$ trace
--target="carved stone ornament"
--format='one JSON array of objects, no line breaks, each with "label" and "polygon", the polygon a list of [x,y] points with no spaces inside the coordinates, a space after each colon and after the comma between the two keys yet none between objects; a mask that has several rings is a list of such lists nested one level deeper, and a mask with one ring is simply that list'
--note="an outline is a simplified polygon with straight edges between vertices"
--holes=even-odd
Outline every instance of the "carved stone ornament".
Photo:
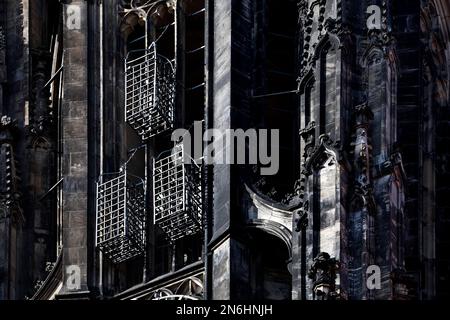
[{"label": "carved stone ornament", "polygon": [[338,298],[338,294],[336,290],[336,284],[337,272],[340,266],[339,262],[335,259],[331,258],[329,254],[325,252],[320,252],[314,260],[309,271],[308,276],[313,281],[313,289],[315,296],[317,300],[333,300]]},{"label": "carved stone ornament", "polygon": [[54,129],[53,112],[50,106],[51,102],[49,89],[45,87],[48,76],[46,74],[46,62],[43,60],[39,60],[36,64],[32,81],[33,86],[32,89],[32,98],[31,96],[32,107],[30,111],[30,124],[28,128],[30,135],[43,136],[50,135],[53,129]]},{"label": "carved stone ornament", "polygon": [[6,48],[6,37],[3,26],[0,26],[0,51],[5,50]]},{"label": "carved stone ornament", "polygon": [[1,116],[0,123],[0,144],[13,141],[13,135],[17,128],[17,121],[8,116]]},{"label": "carved stone ornament", "polygon": [[393,286],[394,291],[393,295],[395,300],[411,300],[415,298],[417,294],[415,289],[417,286],[417,282],[413,275],[407,273],[404,269],[395,269],[391,272],[390,276]]},{"label": "carved stone ornament", "polygon": [[8,116],[2,116],[0,119],[0,204],[12,212],[16,222],[23,222],[23,214],[20,205],[20,199],[21,195],[19,191],[19,181],[18,172],[16,169],[16,160],[15,160],[13,144],[15,131],[17,130],[17,122]]},{"label": "carved stone ornament", "polygon": [[307,184],[308,178],[318,164],[323,164],[329,159],[334,162],[339,160],[339,153],[338,151],[339,143],[335,142],[326,134],[320,135],[317,145],[315,141],[315,123],[311,122],[306,128],[300,131],[300,134],[305,142],[305,152],[303,157],[301,177],[298,183],[297,190],[300,201],[298,205],[298,209],[294,211],[299,217],[295,219],[296,223],[296,232],[299,232],[308,225],[308,219],[307,219],[309,208],[309,202],[307,199]]},{"label": "carved stone ornament", "polygon": [[354,107],[355,125],[355,136],[356,138],[354,144],[355,168],[355,182],[353,203],[356,207],[366,207],[371,214],[375,211],[375,202],[373,196],[371,183],[370,164],[371,146],[369,143],[369,139],[368,135],[370,122],[373,120],[374,116],[370,108],[367,103],[363,103]]},{"label": "carved stone ornament", "polygon": [[329,157],[334,158],[335,161],[340,161],[338,149],[340,146],[340,142],[334,142],[327,134],[323,134],[319,137],[319,141],[309,153],[305,160],[303,167],[302,174],[306,176],[310,176],[312,174],[313,170],[318,164],[323,164]]},{"label": "carved stone ornament", "polygon": [[300,130],[300,135],[305,143],[305,148],[304,158],[306,159],[310,156],[315,144],[315,133],[316,125],[314,121],[311,121],[304,129]]},{"label": "carved stone ornament", "polygon": [[305,201],[305,202],[302,207],[297,210],[296,209],[296,214],[300,217],[296,219],[296,232],[300,232],[301,231],[308,226],[309,221],[308,219],[309,205],[309,201]]}]

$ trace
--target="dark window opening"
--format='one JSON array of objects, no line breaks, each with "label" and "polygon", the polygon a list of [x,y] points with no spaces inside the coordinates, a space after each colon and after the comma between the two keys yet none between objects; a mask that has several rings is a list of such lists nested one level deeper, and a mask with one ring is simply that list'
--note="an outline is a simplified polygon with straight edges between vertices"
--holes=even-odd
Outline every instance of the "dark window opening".
[{"label": "dark window opening", "polygon": [[277,195],[273,196],[277,200],[281,200],[284,194],[291,192],[299,170],[299,112],[299,97],[294,93],[276,94],[295,90],[297,86],[297,58],[298,54],[297,39],[297,25],[298,17],[296,1],[265,0],[258,4],[260,12],[256,13],[256,36],[257,50],[255,58],[254,75],[254,95],[258,97],[253,100],[253,111],[260,127],[270,129],[278,129],[280,133],[280,169],[277,175],[271,177],[271,184],[278,190]]},{"label": "dark window opening", "polygon": [[[186,0],[178,2],[176,15],[166,13],[155,19],[151,32],[151,39],[149,43],[156,40],[157,53],[170,60],[175,67],[176,77],[176,87],[174,129],[182,128],[191,129],[194,121],[203,120],[205,96],[204,36],[205,14],[204,10],[205,0]],[[177,270],[201,259],[202,253],[202,236],[201,232],[171,242],[158,225],[155,229],[155,269],[152,273],[156,276]],[[169,150],[174,146],[171,139],[172,129],[152,139],[152,149],[155,157]]]},{"label": "dark window opening", "polygon": [[311,85],[307,85],[305,92],[305,95],[304,100],[305,98],[304,104],[305,108],[304,109],[305,114],[304,112],[305,122],[305,127],[310,123],[311,119],[311,105],[312,105],[311,101],[312,95],[311,96],[312,91],[312,87]]},{"label": "dark window opening", "polygon": [[320,134],[328,134],[333,140],[335,132],[335,121],[336,99],[336,51],[332,49],[329,44],[323,48],[320,58],[320,115],[319,113],[320,121]]},{"label": "dark window opening", "polygon": [[[205,0],[185,0],[179,3],[177,23],[179,32],[177,40],[177,101],[176,106],[179,117],[176,122],[179,126],[190,130],[192,136],[193,133],[192,128],[194,121],[201,121],[204,119],[205,97]],[[176,241],[175,246],[174,259],[174,268],[178,269],[200,260],[202,256],[203,235],[201,231],[193,235],[188,236]],[[190,154],[194,154],[192,149]]]},{"label": "dark window opening", "polygon": [[327,113],[326,104],[327,89],[326,82],[327,78],[326,71],[326,54],[322,54],[320,58],[320,107],[319,118],[320,116],[319,123],[319,130],[320,134],[324,134],[326,129],[325,130],[326,120],[326,111]]},{"label": "dark window opening", "polygon": [[287,246],[282,240],[263,231],[255,230],[250,233],[249,260],[249,299],[280,300],[290,300],[292,288],[292,277],[288,270],[289,254]]},{"label": "dark window opening", "polygon": [[184,114],[185,126],[190,127],[194,121],[201,121],[204,117],[205,93],[205,0],[185,0],[182,4],[183,11],[182,18],[184,25],[179,27],[184,29],[181,47],[184,49],[181,54],[183,73],[183,86],[184,90],[181,102],[183,106]]}]

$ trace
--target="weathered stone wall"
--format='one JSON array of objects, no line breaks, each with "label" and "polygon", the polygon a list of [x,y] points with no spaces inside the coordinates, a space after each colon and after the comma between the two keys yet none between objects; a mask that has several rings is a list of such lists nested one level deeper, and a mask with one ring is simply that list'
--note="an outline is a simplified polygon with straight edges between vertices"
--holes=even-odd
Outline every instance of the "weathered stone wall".
[{"label": "weathered stone wall", "polygon": [[[289,286],[281,269],[267,273],[269,278],[256,285],[255,266],[260,258],[254,249],[255,229],[279,238],[291,251],[292,299],[318,299],[316,287],[325,270],[331,288],[341,299],[428,299],[449,294],[449,218],[448,186],[450,71],[450,8],[445,0],[399,0],[393,1],[371,0],[299,0],[298,66],[294,72],[299,74],[299,104],[282,110],[290,115],[300,113],[297,120],[285,125],[294,132],[296,121],[300,129],[300,149],[284,150],[283,156],[297,156],[302,164],[291,207],[269,198],[277,193],[277,186],[265,181],[268,193],[255,200],[246,190],[246,171],[227,165],[210,166],[207,216],[210,227],[205,244],[211,257],[207,265],[208,295],[214,299],[233,299],[264,296],[259,290],[267,285],[281,298]],[[50,41],[58,33],[53,1],[6,0],[0,4],[0,114],[16,120],[16,129],[10,130],[9,123],[1,124],[0,187],[0,298],[22,298],[46,277],[45,262],[56,260],[56,194],[47,192],[57,181],[57,158],[61,156],[63,222],[62,229],[62,270],[64,286],[58,298],[87,297],[102,283],[105,296],[113,295],[140,280],[142,265],[136,261],[116,267],[105,260],[101,267],[94,247],[95,185],[99,173],[116,171],[125,160],[128,148],[135,142],[126,133],[123,111],[125,34],[121,31],[121,1],[88,2],[83,0],[64,1],[61,6],[64,53],[64,100],[60,110],[63,133],[61,154],[57,155],[57,138],[48,103],[50,86],[44,87],[59,63]],[[219,129],[243,128],[284,122],[270,118],[283,103],[291,104],[295,99],[272,98],[256,103],[254,90],[293,90],[269,84],[269,63],[263,61],[273,49],[268,38],[268,12],[255,0],[208,1],[207,57],[207,125]],[[157,240],[149,238],[147,280],[155,275],[153,257],[165,259],[160,270],[180,268],[184,262],[183,245],[154,253]],[[381,268],[381,289],[372,290],[367,287],[367,270],[372,264]],[[380,25],[369,31],[367,25],[369,5],[380,6]],[[189,106],[182,87],[177,114],[184,125]],[[177,63],[183,63],[183,51],[188,49],[187,36],[179,29]],[[17,161],[13,172],[23,180],[7,178],[7,161]],[[70,271],[81,272],[80,284],[73,287]],[[6,205],[7,194],[18,195],[14,206]],[[179,67],[179,81],[185,80],[184,66]],[[7,181],[14,181],[13,189],[8,189]]]},{"label": "weathered stone wall", "polygon": [[[300,96],[300,110],[302,171],[300,196],[302,207],[293,218],[298,232],[293,238],[294,242],[293,246],[294,282],[301,285],[294,286],[294,298],[313,299],[313,280],[304,279],[313,260],[320,252],[324,252],[341,261],[341,267],[347,270],[345,247],[341,245],[346,243],[346,188],[348,164],[344,149],[349,142],[349,137],[345,135],[348,131],[348,114],[351,103],[350,96],[351,74],[350,67],[353,48],[349,42],[347,31],[342,24],[344,3],[340,1],[324,1],[312,2],[304,1],[299,4],[300,26],[304,32],[302,42],[303,46],[299,56],[300,74],[299,82]],[[346,295],[346,276],[336,280],[342,295]]]},{"label": "weathered stone wall", "polygon": [[[7,117],[2,125],[2,135],[5,135],[4,126],[8,127],[8,122],[12,121],[17,127],[13,131],[14,141],[10,141],[11,147],[8,157],[3,159],[1,166],[6,178],[3,182],[8,184],[1,186],[13,193],[25,191],[22,184],[17,184],[14,188],[6,182],[17,179],[21,172],[27,168],[24,153],[25,146],[24,141],[24,112],[28,104],[28,63],[29,59],[28,26],[28,1],[3,1],[1,8],[1,21],[3,37],[1,54],[4,58],[2,68],[2,99],[0,103],[2,116]],[[3,252],[3,258],[0,262],[2,278],[1,283],[0,299],[19,299],[25,296],[31,283],[30,278],[31,270],[26,269],[29,246],[26,245],[25,221],[22,212],[20,199],[17,198],[16,205],[18,211],[10,208],[3,212],[0,224],[3,230],[0,240],[0,246]],[[14,173],[6,168],[12,165],[15,169]]]},{"label": "weathered stone wall", "polygon": [[424,267],[425,286],[421,292],[422,298],[429,299],[435,296],[448,298],[449,270],[449,246],[450,242],[448,213],[449,209],[448,193],[449,189],[448,176],[449,169],[446,160],[450,151],[448,146],[449,126],[450,89],[449,54],[450,50],[449,23],[450,7],[447,1],[436,0],[438,1],[421,2],[420,26],[424,45],[423,51],[422,112],[423,123],[421,137],[423,146],[422,157],[423,163],[420,182],[424,186],[419,194],[422,198],[421,208],[422,214],[419,232],[422,244],[421,262]]},{"label": "weathered stone wall", "polygon": [[[341,298],[370,299],[375,294],[366,287],[366,270],[370,265],[377,264],[382,268],[382,286],[386,289],[376,293],[378,298],[392,298],[391,272],[403,266],[402,258],[397,251],[402,239],[392,226],[402,223],[404,184],[396,169],[401,163],[392,163],[396,140],[397,64],[395,48],[389,40],[392,27],[391,4],[374,1],[367,1],[356,4],[348,1],[302,1],[300,5],[301,26],[304,31],[300,78],[302,141],[304,201],[300,215],[308,218],[301,229],[307,234],[301,241],[302,235],[294,237],[294,241],[306,247],[302,258],[298,251],[293,255],[305,269],[294,275],[294,279],[304,276],[314,257],[323,250],[340,261],[340,276],[336,281]],[[371,5],[378,5],[380,9],[378,29],[368,31],[366,24],[369,15],[366,9]],[[324,165],[327,171],[335,160],[341,165],[335,179],[322,174]],[[300,290],[302,296],[312,298],[313,283],[309,282],[304,289]],[[392,197],[390,176],[397,180],[399,197]],[[337,215],[331,225],[330,209]],[[378,168],[387,167],[387,171],[381,172]]]},{"label": "weathered stone wall", "polygon": [[[64,45],[64,102],[62,107],[64,112],[62,117],[64,146],[63,157],[63,174],[64,178],[63,193],[63,262],[63,285],[62,294],[78,293],[82,294],[88,292],[88,258],[88,241],[88,215],[93,213],[88,210],[88,184],[92,182],[88,180],[88,53],[88,4],[82,0],[63,5],[64,18],[63,23]],[[70,276],[75,274],[78,270],[80,274],[79,285],[71,286]]]}]

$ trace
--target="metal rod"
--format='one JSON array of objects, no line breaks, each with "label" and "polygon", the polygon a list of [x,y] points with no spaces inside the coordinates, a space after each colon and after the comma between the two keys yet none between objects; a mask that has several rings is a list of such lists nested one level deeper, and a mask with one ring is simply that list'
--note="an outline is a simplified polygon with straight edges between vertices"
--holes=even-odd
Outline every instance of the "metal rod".
[{"label": "metal rod", "polygon": [[269,32],[269,36],[270,35],[277,37],[286,39],[290,40],[294,40],[295,39],[294,37],[279,33],[271,32]]},{"label": "metal rod", "polygon": [[170,26],[166,26],[164,29],[155,41],[154,41],[155,43],[159,41],[164,35],[167,31],[169,27]]},{"label": "metal rod", "polygon": [[[175,71],[177,67],[178,47],[178,43],[179,27],[177,23],[178,22],[179,12],[178,13],[179,4],[177,0],[175,0],[174,17],[174,44],[174,60],[173,64]],[[175,75],[175,80],[177,76],[178,75]]]},{"label": "metal rod", "polygon": [[59,185],[64,179],[65,178],[61,178],[58,182],[51,187],[39,200],[40,201],[44,200],[55,188],[59,186]]},{"label": "metal rod", "polygon": [[145,49],[149,48],[148,47],[148,30],[149,28],[148,13],[145,17]]},{"label": "metal rod", "polygon": [[52,83],[58,74],[62,71],[64,66],[62,65],[55,73],[50,79],[44,86],[43,89],[44,89]]},{"label": "metal rod", "polygon": [[201,51],[205,49],[205,45],[204,45],[200,47],[186,52],[186,54],[192,54],[196,52]]},{"label": "metal rod", "polygon": [[293,73],[284,72],[273,69],[269,69],[268,68],[267,73],[279,75],[288,77],[292,77],[294,76]]},{"label": "metal rod", "polygon": [[148,191],[147,187],[148,181],[148,170],[149,172],[148,163],[148,157],[149,159],[148,151],[148,147],[146,143],[144,146],[145,147],[144,164],[144,194],[145,204],[144,209],[145,207],[144,216],[144,248],[143,271],[143,280],[142,278],[143,283],[147,282],[147,249],[148,239],[149,235],[145,236],[146,232],[146,230],[148,230],[147,224],[150,219],[148,219],[149,213],[148,211],[147,213],[148,205],[147,201],[148,199]]},{"label": "metal rod", "polygon": [[282,92],[272,93],[261,95],[255,95],[257,96],[252,95],[252,98],[261,98],[275,96],[290,94],[294,93],[298,93],[300,91],[296,90],[292,90],[290,91],[286,91]]},{"label": "metal rod", "polygon": [[135,148],[134,148],[128,151],[129,155],[127,160],[122,166],[123,170],[126,170],[126,168],[128,164],[133,158],[137,151],[138,151],[142,148],[147,146],[145,144]]},{"label": "metal rod", "polygon": [[197,15],[201,13],[204,13],[205,12],[205,8],[204,8],[202,9],[201,9],[191,14],[187,15],[188,17],[192,17]]},{"label": "metal rod", "polygon": [[[103,112],[104,102],[104,76],[103,71],[104,64],[103,47],[104,43],[103,32],[103,9],[103,2],[100,3],[99,16],[100,20],[99,22],[100,30],[99,34],[100,40],[100,81],[100,175],[104,174],[103,173],[104,155],[104,116]],[[103,252],[100,250],[98,250],[98,284],[100,296],[103,297]],[[97,242],[98,222],[97,220],[98,216],[98,197],[96,201],[95,235],[95,243]],[[98,194],[98,183],[96,186],[96,198]]]},{"label": "metal rod", "polygon": [[[145,39],[146,38],[145,34],[144,36],[142,36],[133,40],[130,42],[129,43],[129,44],[133,44],[137,42]],[[173,23],[168,24],[168,25],[157,28],[155,29],[158,30],[166,29],[168,28],[175,25],[174,21]]]},{"label": "metal rod", "polygon": [[144,36],[146,35],[142,36],[136,39],[131,41],[130,43],[129,41],[129,44],[133,44],[139,41],[144,40],[146,36]]},{"label": "metal rod", "polygon": [[198,85],[197,85],[193,87],[187,88],[186,90],[188,91],[192,91],[201,87],[204,87],[205,85],[205,83],[203,83]]}]

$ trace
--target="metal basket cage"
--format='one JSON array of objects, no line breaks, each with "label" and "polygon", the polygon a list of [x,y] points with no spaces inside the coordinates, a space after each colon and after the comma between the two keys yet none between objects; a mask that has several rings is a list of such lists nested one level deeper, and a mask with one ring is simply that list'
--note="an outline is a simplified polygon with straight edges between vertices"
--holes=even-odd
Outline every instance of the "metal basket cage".
[{"label": "metal basket cage", "polygon": [[144,141],[163,132],[173,128],[175,92],[175,75],[174,68],[170,60],[162,56],[157,54],[156,46],[153,42],[141,57],[131,59],[129,54],[125,61],[125,109],[126,121],[141,137]]},{"label": "metal basket cage", "polygon": [[115,263],[119,263],[135,257],[144,253],[145,247],[145,233],[146,215],[145,210],[146,206],[145,199],[145,181],[124,171],[116,174],[109,174],[101,176],[97,184],[97,201],[96,224],[96,245],[109,259]]},{"label": "metal basket cage", "polygon": [[184,162],[183,145],[177,145],[169,156],[164,157],[154,161],[153,166],[153,171],[154,223],[160,227],[166,234],[169,240],[173,241],[196,233],[202,229],[201,169],[194,161]]}]

